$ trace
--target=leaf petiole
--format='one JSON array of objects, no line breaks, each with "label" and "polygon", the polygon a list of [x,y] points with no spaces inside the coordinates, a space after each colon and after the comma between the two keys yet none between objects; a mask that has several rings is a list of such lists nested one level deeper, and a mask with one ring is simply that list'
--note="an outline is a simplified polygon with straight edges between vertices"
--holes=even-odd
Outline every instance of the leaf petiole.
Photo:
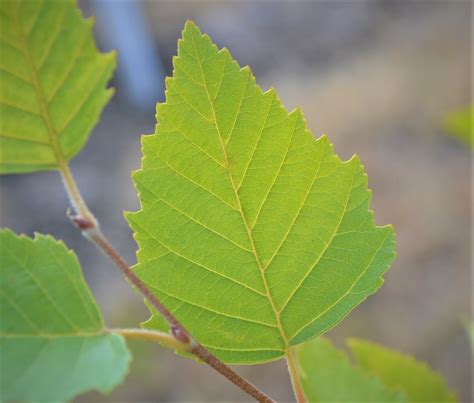
[{"label": "leaf petiole", "polygon": [[290,376],[294,392],[296,398],[298,403],[307,403],[308,401],[304,391],[298,371],[298,364],[293,351],[289,346],[286,352],[286,358],[288,369]]},{"label": "leaf petiole", "polygon": [[114,328],[112,329],[108,329],[109,332],[119,334],[128,339],[133,339],[144,340],[158,343],[166,347],[176,350],[183,351],[187,351],[188,345],[179,341],[172,335],[168,333],[143,329],[137,329],[133,328],[129,329],[118,329]]}]

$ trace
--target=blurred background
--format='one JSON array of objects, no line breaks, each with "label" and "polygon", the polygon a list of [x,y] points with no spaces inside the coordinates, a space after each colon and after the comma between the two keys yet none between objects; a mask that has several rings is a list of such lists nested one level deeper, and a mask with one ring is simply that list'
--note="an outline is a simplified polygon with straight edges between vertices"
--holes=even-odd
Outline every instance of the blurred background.
[{"label": "blurred background", "polygon": [[[471,259],[472,179],[472,151],[448,134],[444,123],[451,112],[472,102],[472,39],[473,5],[472,1],[207,1],[139,1],[79,1],[85,15],[96,15],[96,35],[101,49],[119,51],[119,67],[112,84],[117,94],[105,110],[85,149],[72,163],[73,172],[92,211],[99,217],[104,231],[129,262],[134,264],[136,245],[122,212],[138,210],[138,200],[129,173],[140,166],[140,135],[154,132],[154,104],[164,98],[164,76],[172,74],[171,58],[176,52],[176,42],[187,18],[193,19],[220,47],[226,46],[241,65],[250,65],[262,89],[274,86],[287,110],[300,106],[315,137],[327,132],[343,160],[357,152],[367,169],[377,224],[393,223],[398,238],[398,256],[381,290],[360,306],[329,335],[339,346],[346,337],[363,337],[412,354],[440,372],[465,402],[471,402],[471,354],[463,321],[471,317],[472,291]],[[31,235],[35,231],[50,233],[75,249],[110,327],[135,326],[149,316],[140,296],[133,292],[117,270],[71,226],[64,214],[68,204],[58,173],[48,172],[0,178],[2,225]],[[244,401],[246,397],[213,371],[152,344],[133,343],[133,365],[126,382],[108,396],[91,393],[76,399],[80,402],[177,401]],[[292,392],[284,361],[258,366],[238,367],[240,372],[280,401],[291,400]]]}]

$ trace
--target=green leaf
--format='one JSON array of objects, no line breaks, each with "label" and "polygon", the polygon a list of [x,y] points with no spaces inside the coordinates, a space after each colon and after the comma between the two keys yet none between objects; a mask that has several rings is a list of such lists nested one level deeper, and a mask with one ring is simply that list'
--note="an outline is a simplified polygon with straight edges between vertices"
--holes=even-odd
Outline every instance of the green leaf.
[{"label": "green leaf", "polygon": [[470,148],[474,150],[474,104],[467,107],[451,112],[446,118],[444,124],[445,130],[454,137],[458,140],[463,143]]},{"label": "green leaf", "polygon": [[391,388],[403,391],[411,402],[448,402],[457,401],[456,393],[449,389],[442,377],[431,369],[424,363],[417,361],[411,356],[403,355],[397,351],[388,349],[382,346],[367,341],[355,339],[350,339],[348,343],[354,354],[360,367],[369,373],[378,378],[384,383]]},{"label": "green leaf", "polygon": [[470,342],[471,352],[473,352],[474,354],[474,322],[470,320],[466,320],[464,323],[467,334]]},{"label": "green leaf", "polygon": [[20,173],[56,169],[75,156],[83,147],[103,108],[114,91],[105,88],[115,66],[115,53],[100,54],[95,46],[92,34],[93,19],[84,20],[73,0],[54,1],[5,0],[0,3],[0,96],[0,173]]},{"label": "green leaf", "polygon": [[328,339],[320,337],[298,347],[297,352],[298,361],[300,366],[300,374],[306,396],[312,402],[406,402],[405,394],[390,389],[379,380],[362,369],[354,366],[343,352],[335,348]]},{"label": "green leaf", "polygon": [[130,355],[122,337],[106,331],[99,311],[81,273],[77,257],[61,243],[51,237],[37,234],[34,239],[23,236],[17,236],[9,230],[1,230],[0,236],[0,394],[3,400],[57,401],[70,399],[77,394],[92,389],[107,392],[121,382],[127,371],[130,359]]},{"label": "green leaf", "polygon": [[395,241],[392,227],[375,227],[369,207],[370,193],[367,189],[367,178],[357,156],[344,163],[333,152],[333,147],[325,135],[316,141],[307,129],[302,113],[298,109],[288,114],[273,89],[262,93],[248,67],[241,69],[225,48],[220,50],[189,21],[179,42],[173,77],[166,80],[166,103],[158,105],[156,134],[142,137],[143,167],[133,175],[141,203],[141,212],[126,214],[139,246],[137,274],[202,344],[226,362],[237,363],[265,362],[282,357],[288,348],[324,332],[337,324],[355,307],[381,286],[382,276],[394,258]]},{"label": "green leaf", "polygon": [[327,401],[334,402],[351,401],[372,402],[434,402],[457,401],[456,394],[447,387],[441,376],[433,371],[424,363],[417,361],[413,358],[368,341],[356,339],[350,339],[347,343],[351,349],[357,361],[357,365],[352,364],[344,353],[333,346],[329,340],[320,337],[298,347],[297,356],[300,367],[299,371],[305,392],[310,401],[319,402]]}]

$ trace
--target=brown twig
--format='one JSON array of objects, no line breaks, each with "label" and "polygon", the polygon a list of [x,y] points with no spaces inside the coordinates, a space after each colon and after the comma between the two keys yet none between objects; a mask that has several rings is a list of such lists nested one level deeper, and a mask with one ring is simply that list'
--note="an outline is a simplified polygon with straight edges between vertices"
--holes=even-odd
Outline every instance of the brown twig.
[{"label": "brown twig", "polygon": [[216,357],[196,340],[191,335],[187,330],[177,319],[146,286],[130,267],[119,253],[115,250],[99,228],[98,222],[86,205],[81,195],[75,182],[69,167],[65,164],[65,168],[60,169],[65,187],[75,211],[68,210],[68,216],[73,224],[81,231],[84,236],[98,247],[122,272],[128,280],[164,318],[169,323],[171,332],[174,338],[181,344],[186,346],[186,351],[193,354],[201,360],[209,365],[243,391],[260,402],[275,402],[272,399]]}]

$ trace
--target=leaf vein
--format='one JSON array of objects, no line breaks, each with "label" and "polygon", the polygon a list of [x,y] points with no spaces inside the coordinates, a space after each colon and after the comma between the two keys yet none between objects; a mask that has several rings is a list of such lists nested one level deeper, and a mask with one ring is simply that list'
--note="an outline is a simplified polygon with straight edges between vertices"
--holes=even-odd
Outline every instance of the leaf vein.
[{"label": "leaf vein", "polygon": [[272,256],[264,269],[265,271],[273,261],[275,257],[279,252],[286,241],[297,220],[300,215],[302,210],[305,205],[310,194],[318,178],[318,175],[320,171],[325,154],[327,145],[327,142],[325,142],[324,147],[321,154],[321,158],[315,171],[314,177],[308,189],[304,199],[296,214],[291,223],[286,233],[275,252]]},{"label": "leaf vein", "polygon": [[0,104],[2,104],[10,108],[15,109],[16,109],[27,114],[41,117],[41,114],[37,111],[29,109],[24,106],[19,105],[3,99],[0,99]]},{"label": "leaf vein", "polygon": [[155,204],[161,201],[163,203],[167,206],[181,215],[185,217],[199,226],[218,236],[223,239],[237,247],[243,251],[252,253],[251,249],[248,249],[236,242],[229,238],[225,235],[207,226],[193,217],[187,214],[166,201],[163,197],[157,195],[149,188],[142,183],[142,186],[155,196],[158,199],[153,203]]},{"label": "leaf vein", "polygon": [[26,84],[32,86],[32,85],[31,81],[28,80],[22,76],[15,72],[9,70],[4,66],[0,66],[0,71],[1,71],[7,74],[20,80]]},{"label": "leaf vein", "polygon": [[31,23],[30,27],[27,27],[26,34],[27,38],[31,34],[36,26],[37,21],[39,20],[39,16],[42,11],[44,4],[44,0],[39,0],[39,5],[37,9],[37,11]]},{"label": "leaf vein", "polygon": [[237,192],[239,192],[240,188],[244,182],[244,181],[246,177],[249,166],[250,166],[253,159],[256,151],[260,143],[262,136],[263,138],[263,133],[265,130],[265,126],[268,120],[269,115],[274,103],[275,97],[275,95],[273,91],[272,94],[272,98],[270,102],[270,105],[261,130],[258,136],[258,139],[254,148],[253,149],[252,154],[247,164],[239,184],[237,187]]},{"label": "leaf vein", "polygon": [[4,293],[1,289],[0,294],[3,295],[7,303],[9,303],[21,316],[27,320],[34,330],[40,331],[36,324],[22,308],[14,302],[14,300],[9,297],[8,294]]},{"label": "leaf vein", "polygon": [[[184,179],[192,183],[197,187],[205,191],[211,195],[222,203],[228,207],[233,210],[238,211],[236,208],[227,202],[219,196],[207,188],[192,179],[185,175],[177,169],[172,166],[168,163],[161,157],[157,155],[157,157],[164,165]],[[150,171],[157,170],[159,169],[154,168],[156,169],[150,169]]]},{"label": "leaf vein", "polygon": [[97,319],[101,317],[98,314],[97,307],[95,310],[95,317],[90,310],[92,304],[88,304],[84,299],[84,295],[79,290],[77,282],[72,278],[70,273],[64,265],[64,262],[61,261],[55,253],[57,251],[50,248],[46,248],[46,249],[54,259],[58,265],[66,275],[67,278],[75,290],[77,295],[78,295],[82,305],[91,320],[91,322],[100,327],[102,325],[101,321],[97,322]]},{"label": "leaf vein", "polygon": [[75,64],[79,57],[85,45],[88,32],[85,28],[81,37],[79,46],[76,47],[76,50],[72,57],[68,66],[64,72],[63,76],[59,80],[57,84],[51,93],[47,101],[48,105],[52,102],[55,97],[57,93],[63,86],[69,77],[74,68]]},{"label": "leaf vein", "polygon": [[16,44],[7,39],[5,38],[7,37],[0,37],[0,43],[9,47],[17,51],[20,51],[21,53],[21,48]]},{"label": "leaf vein", "polygon": [[[171,90],[183,100],[185,104],[186,104],[194,111],[206,121],[212,124],[214,126],[215,122],[206,117],[202,112],[197,109],[197,107],[192,104],[185,96],[186,95],[181,93],[174,87],[169,87],[170,91]],[[172,106],[174,105],[168,102],[167,103],[168,105]]]},{"label": "leaf vein", "polygon": [[11,388],[15,387],[18,383],[19,384],[22,379],[27,378],[28,373],[34,366],[39,360],[42,354],[43,355],[50,343],[50,340],[46,340],[39,350],[37,350],[35,356],[31,360],[26,368],[24,368],[22,373],[19,377],[15,379],[14,383],[9,387]]},{"label": "leaf vein", "polygon": [[180,297],[173,295],[169,291],[165,291],[154,285],[149,285],[153,288],[164,294],[181,302],[201,309],[215,314],[221,316],[253,323],[264,326],[274,328],[278,328],[275,325],[260,321],[239,316],[229,314],[197,304],[198,303],[188,301]]},{"label": "leaf vein", "polygon": [[[25,273],[27,273],[45,297],[51,304],[56,310],[72,328],[79,330],[76,324],[69,319],[67,315],[64,314],[55,301],[51,299],[51,298],[41,283],[37,278],[28,268],[28,264],[22,264],[16,257],[9,249],[5,249],[10,256],[17,262],[19,266],[23,268]],[[25,259],[30,258],[28,254]]]},{"label": "leaf vein", "polygon": [[279,176],[287,158],[290,145],[291,145],[294,135],[295,134],[298,121],[299,120],[295,119],[295,125],[292,134],[288,143],[284,158],[283,158],[281,163],[272,183],[263,199],[262,203],[261,203],[254,220],[253,225],[251,225],[250,230],[251,232],[255,226],[258,222],[259,216],[264,206],[267,201],[270,194]]},{"label": "leaf vein", "polygon": [[317,258],[315,262],[301,280],[289,296],[285,303],[283,305],[279,312],[282,314],[285,309],[298,290],[306,279],[312,272],[318,264],[320,260],[325,254],[331,245],[335,238],[345,216],[345,214],[352,192],[353,188],[352,188],[355,177],[355,173],[356,171],[354,167],[351,189],[350,192],[349,190],[345,205],[346,207],[343,212],[339,221],[331,238],[323,250]]},{"label": "leaf vein", "polygon": [[167,120],[175,129],[175,131],[182,135],[188,142],[204,154],[210,159],[223,168],[226,169],[225,165],[224,165],[206,151],[203,148],[193,141],[192,141],[190,137],[184,133],[184,131],[176,126],[171,120]]},{"label": "leaf vein", "polygon": [[67,117],[62,126],[58,131],[61,135],[69,125],[82,109],[97,88],[98,83],[103,79],[103,77],[108,70],[109,66],[108,64],[104,64],[103,70],[97,73],[97,77],[98,77],[94,83],[90,88],[89,92],[77,106],[75,110]]},{"label": "leaf vein", "polygon": [[40,332],[32,334],[24,333],[16,333],[0,332],[0,337],[7,338],[42,338],[53,339],[67,337],[92,337],[97,336],[101,334],[101,332],[88,332],[66,333],[44,333],[40,331]]},{"label": "leaf vein", "polygon": [[[240,101],[238,109],[231,129],[228,137],[224,144],[224,147],[226,147],[230,141],[240,114],[242,109],[242,107],[250,76],[250,72],[247,70],[245,70],[247,74],[246,75],[246,81]],[[216,120],[216,127],[217,125],[217,118]]]},{"label": "leaf vein", "polygon": [[[360,280],[365,274],[375,258],[378,252],[380,251],[389,235],[391,235],[388,233],[383,239],[378,249],[374,253],[371,259],[364,269],[355,280],[354,282],[344,294],[340,297],[332,304],[322,312],[295,332],[295,335],[291,338],[293,339],[297,337],[299,333],[309,326],[317,320],[322,316],[333,308],[341,301],[346,297],[351,294],[352,289],[355,287]],[[360,293],[355,293],[358,294]]]},{"label": "leaf vein", "polygon": [[55,26],[55,30],[51,36],[50,36],[42,55],[38,61],[37,70],[40,71],[49,56],[51,50],[59,37],[59,33],[62,31],[62,25],[66,15],[65,3],[61,3],[63,7],[62,6],[62,11],[60,17],[59,23]]},{"label": "leaf vein", "polygon": [[190,75],[186,70],[178,65],[175,64],[174,68],[176,72],[180,72],[186,77],[193,83],[201,87],[204,87],[204,85],[193,78]]},{"label": "leaf vein", "polygon": [[227,276],[204,265],[195,261],[188,257],[174,250],[167,245],[165,245],[162,241],[158,239],[142,226],[135,223],[136,226],[140,228],[143,232],[145,232],[155,241],[160,245],[166,249],[171,253],[205,270],[227,280],[232,282],[253,292],[261,296],[267,296],[256,289],[255,289],[231,277]]},{"label": "leaf vein", "polygon": [[21,137],[3,133],[0,133],[0,138],[5,138],[20,141],[34,143],[40,145],[51,147],[51,145],[49,142],[31,138],[25,137]]}]

